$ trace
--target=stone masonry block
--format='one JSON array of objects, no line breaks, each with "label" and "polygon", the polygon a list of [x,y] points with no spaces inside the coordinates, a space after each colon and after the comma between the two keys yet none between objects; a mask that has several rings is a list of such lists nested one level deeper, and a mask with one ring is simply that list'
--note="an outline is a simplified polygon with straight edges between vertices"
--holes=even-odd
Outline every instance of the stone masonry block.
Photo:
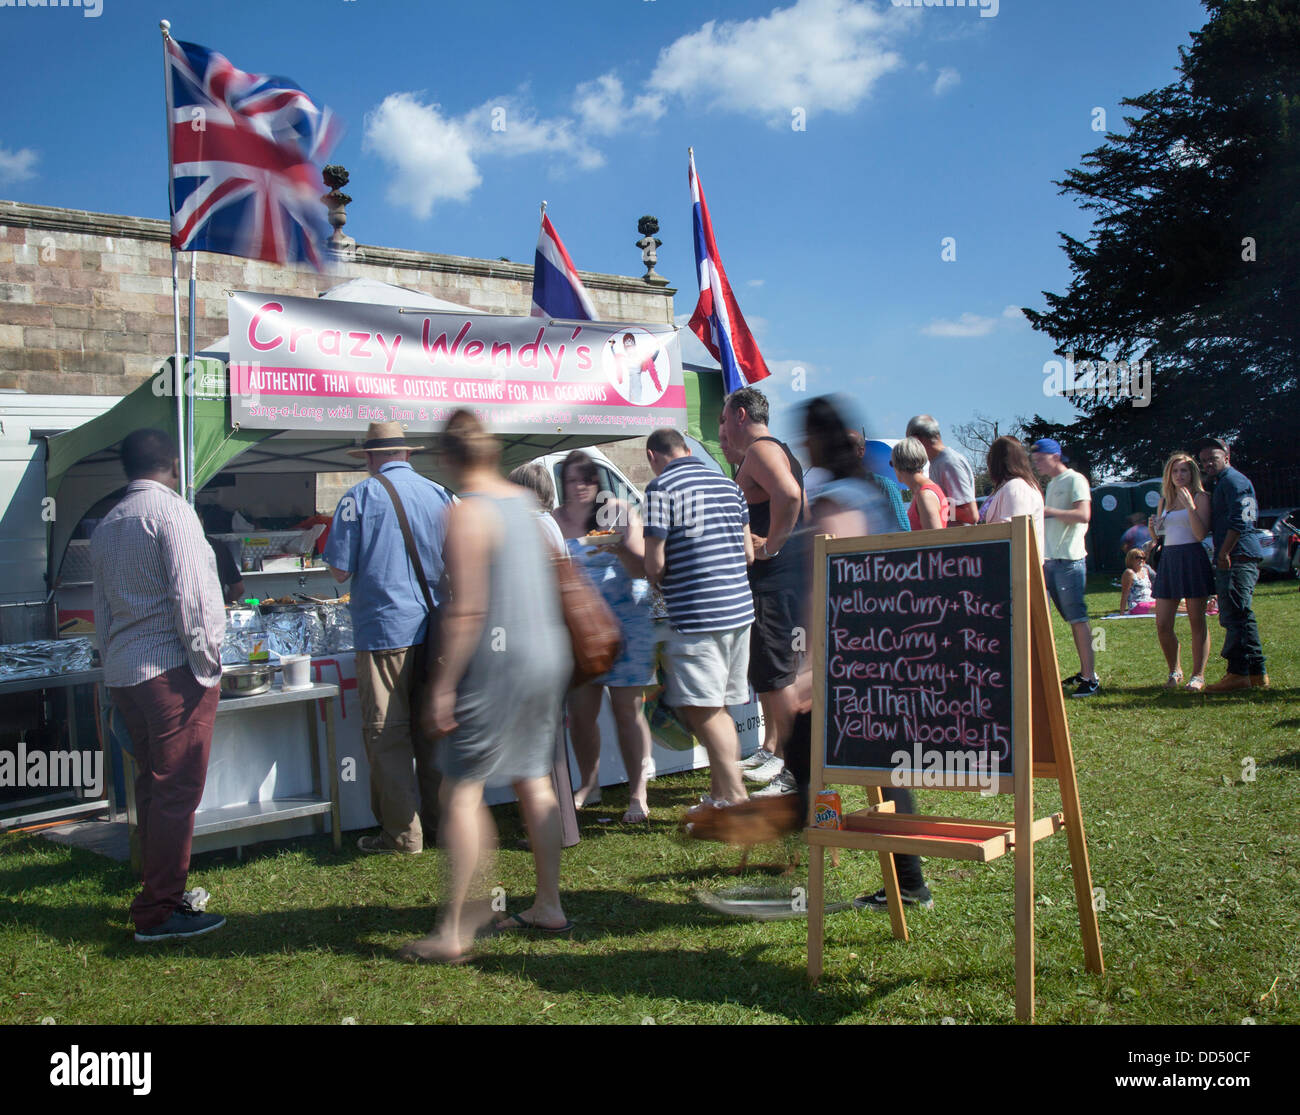
[{"label": "stone masonry block", "polygon": [[[122,274],[118,286],[123,293],[170,294],[172,286],[170,279],[152,275],[130,274]],[[183,286],[182,298],[187,297]]]},{"label": "stone masonry block", "polygon": [[0,303],[29,304],[33,303],[33,295],[32,288],[25,283],[13,282],[0,282]]},{"label": "stone masonry block", "polygon": [[56,371],[58,367],[58,354],[52,350],[19,348],[15,349],[0,349],[0,370],[29,371]]},{"label": "stone masonry block", "polygon": [[61,370],[65,372],[95,374],[121,375],[124,371],[125,367],[123,355],[93,352],[84,353],[64,352],[61,361]]},{"label": "stone masonry block", "polygon": [[50,306],[41,306],[18,303],[6,303],[0,299],[0,322],[17,325],[52,325],[52,312]]}]

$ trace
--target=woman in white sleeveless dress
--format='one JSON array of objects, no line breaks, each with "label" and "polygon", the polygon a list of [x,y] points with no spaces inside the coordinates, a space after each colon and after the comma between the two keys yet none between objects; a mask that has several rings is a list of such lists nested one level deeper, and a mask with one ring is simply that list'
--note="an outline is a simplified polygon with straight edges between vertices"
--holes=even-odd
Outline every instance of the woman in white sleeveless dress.
[{"label": "woman in white sleeveless dress", "polygon": [[1213,572],[1202,542],[1211,528],[1211,499],[1202,486],[1199,467],[1190,455],[1177,451],[1167,460],[1163,473],[1162,495],[1155,514],[1148,522],[1153,537],[1164,535],[1154,590],[1158,636],[1169,670],[1165,688],[1176,689],[1182,684],[1179,640],[1174,628],[1179,601],[1186,599],[1194,670],[1186,689],[1199,692],[1204,686],[1204,674],[1210,651],[1210,637],[1206,617],[1207,600],[1214,592]]}]

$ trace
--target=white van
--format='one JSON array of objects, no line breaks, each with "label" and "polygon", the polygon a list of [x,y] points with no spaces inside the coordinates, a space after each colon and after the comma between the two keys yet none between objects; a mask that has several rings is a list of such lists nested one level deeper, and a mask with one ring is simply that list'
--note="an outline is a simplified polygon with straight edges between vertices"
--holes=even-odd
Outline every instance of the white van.
[{"label": "white van", "polygon": [[[704,748],[690,738],[690,734],[669,710],[658,703],[656,691],[647,690],[647,701],[651,726],[653,771],[662,774],[708,767],[708,758]],[[601,739],[600,780],[602,787],[624,783],[627,779],[617,742],[614,718],[607,694],[597,721]],[[598,471],[600,488],[640,511],[644,504],[644,495],[608,457],[595,447],[587,447],[583,450],[591,457]],[[764,733],[761,709],[751,689],[747,704],[729,709],[737,726],[741,756],[751,754],[760,744]],[[541,455],[532,461],[548,469],[555,485],[557,506],[562,492],[561,467],[568,451]],[[724,472],[701,444],[688,436],[685,441],[693,454],[719,475]],[[570,755],[570,767],[574,787],[580,782],[574,759]],[[489,796],[490,803],[498,799]]]},{"label": "white van", "polygon": [[[644,501],[643,494],[609,458],[593,445],[581,450],[591,457],[598,471],[600,492],[612,492],[614,497],[629,504],[640,512]],[[547,469],[551,476],[555,487],[555,507],[562,501],[562,488],[561,465],[569,451],[551,453],[537,457],[531,463],[540,464]],[[723,474],[721,467],[700,443],[686,435],[685,440],[693,456],[699,459],[715,472]]]}]

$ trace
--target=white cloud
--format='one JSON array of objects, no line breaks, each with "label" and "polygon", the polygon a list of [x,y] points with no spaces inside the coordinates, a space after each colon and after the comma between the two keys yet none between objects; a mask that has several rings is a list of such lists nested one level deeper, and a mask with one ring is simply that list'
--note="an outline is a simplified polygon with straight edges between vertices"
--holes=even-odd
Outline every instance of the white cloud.
[{"label": "white cloud", "polygon": [[1004,308],[1002,315],[1003,318],[1016,323],[1026,323],[1027,321],[1021,307],[1014,305],[1009,305]]},{"label": "white cloud", "polygon": [[612,135],[627,127],[635,125],[639,120],[654,121],[664,114],[662,98],[653,94],[640,94],[630,103],[626,103],[623,83],[615,74],[607,73],[598,78],[579,85],[574,92],[573,107],[584,130],[591,134],[605,136]]},{"label": "white cloud", "polygon": [[756,279],[748,279],[746,285],[752,287],[762,287],[766,281],[761,278]]},{"label": "white cloud", "polygon": [[30,148],[24,148],[14,151],[0,146],[0,182],[15,183],[27,180],[35,176],[35,165],[39,159],[38,153]]},{"label": "white cloud", "polygon": [[933,86],[933,91],[936,96],[941,96],[946,92],[960,83],[961,79],[959,72],[955,69],[950,67],[944,67],[939,72]]},{"label": "white cloud", "polygon": [[439,105],[423,103],[420,93],[393,93],[366,116],[363,146],[393,168],[394,176],[386,192],[389,201],[412,212],[419,219],[428,219],[437,203],[467,200],[483,179],[479,164],[484,157],[514,157],[542,154],[569,162],[586,171],[602,166],[606,158],[586,141],[573,118],[540,118],[522,95],[496,97],[458,116],[444,115]]},{"label": "white cloud", "polygon": [[376,155],[393,169],[394,174],[385,194],[389,201],[412,212],[418,219],[428,219],[436,202],[465,201],[482,180],[473,156],[471,138],[460,121],[443,116],[438,105],[425,105],[413,93],[394,93],[366,116],[363,149]]},{"label": "white cloud", "polygon": [[955,320],[936,319],[928,324],[922,329],[922,333],[928,336],[952,338],[962,338],[986,336],[994,330],[998,323],[997,319],[966,312]]},{"label": "white cloud", "polygon": [[887,47],[888,40],[905,26],[907,10],[847,0],[798,0],[792,7],[773,10],[770,14],[745,21],[707,22],[698,30],[681,37],[662,50],[648,84],[652,90],[767,119],[774,124],[789,121],[791,110],[849,112],[863,102],[881,77],[902,65],[900,56]]}]

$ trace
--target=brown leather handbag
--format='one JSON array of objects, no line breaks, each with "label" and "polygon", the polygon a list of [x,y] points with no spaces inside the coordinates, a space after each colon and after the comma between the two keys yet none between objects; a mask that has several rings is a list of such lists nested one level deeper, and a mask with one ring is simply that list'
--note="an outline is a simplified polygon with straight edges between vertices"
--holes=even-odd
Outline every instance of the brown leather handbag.
[{"label": "brown leather handbag", "polygon": [[565,557],[555,557],[552,562],[558,585],[563,619],[569,632],[574,662],[574,670],[570,685],[575,688],[607,673],[617,659],[622,646],[622,630],[612,611],[584,573]]}]

